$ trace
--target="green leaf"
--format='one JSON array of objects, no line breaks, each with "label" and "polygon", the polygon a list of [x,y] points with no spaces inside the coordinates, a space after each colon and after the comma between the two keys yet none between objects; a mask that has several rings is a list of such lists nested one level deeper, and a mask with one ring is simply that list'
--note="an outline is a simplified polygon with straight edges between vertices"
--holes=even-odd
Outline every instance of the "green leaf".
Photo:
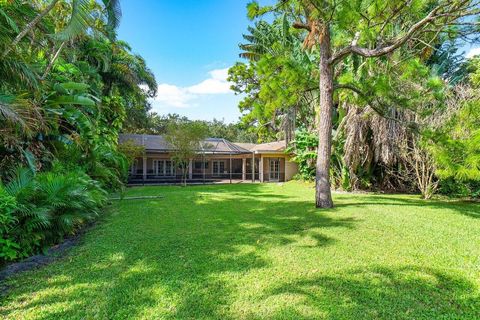
[{"label": "green leaf", "polygon": [[51,36],[55,39],[61,41],[66,41],[74,38],[87,29],[90,23],[91,18],[89,10],[89,0],[73,0],[72,5],[72,13],[70,19],[66,27],[60,32]]},{"label": "green leaf", "polygon": [[76,105],[91,106],[95,106],[95,102],[91,99],[87,97],[79,95],[63,95],[57,97],[53,100],[48,102],[52,105]]}]

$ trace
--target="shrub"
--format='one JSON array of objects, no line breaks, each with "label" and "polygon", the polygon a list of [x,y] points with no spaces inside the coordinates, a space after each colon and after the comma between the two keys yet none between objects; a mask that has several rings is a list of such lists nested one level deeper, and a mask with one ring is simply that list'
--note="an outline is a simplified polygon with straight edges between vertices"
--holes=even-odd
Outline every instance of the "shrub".
[{"label": "shrub", "polygon": [[62,240],[64,236],[73,233],[82,225],[98,216],[100,208],[106,203],[106,193],[97,182],[80,170],[65,173],[56,170],[35,175],[29,170],[24,168],[19,168],[6,185],[0,187],[0,197],[2,201],[1,218],[8,222],[2,229],[2,247],[0,259],[9,260],[23,257],[42,250]]},{"label": "shrub", "polygon": [[13,260],[19,257],[19,251],[20,247],[13,239],[9,238],[9,232],[14,224],[15,224],[16,220],[13,214],[17,208],[17,203],[15,198],[9,195],[2,185],[0,183],[0,260]]}]

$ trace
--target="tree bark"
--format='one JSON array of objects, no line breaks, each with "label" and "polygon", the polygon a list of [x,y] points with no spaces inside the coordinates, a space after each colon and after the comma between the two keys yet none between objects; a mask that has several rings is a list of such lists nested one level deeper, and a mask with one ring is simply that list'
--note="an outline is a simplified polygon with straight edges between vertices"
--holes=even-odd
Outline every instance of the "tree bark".
[{"label": "tree bark", "polygon": [[17,46],[18,44],[23,38],[26,35],[36,26],[41,19],[51,11],[58,1],[59,0],[52,0],[50,4],[28,24],[25,27],[17,36],[13,41],[11,45],[12,46],[7,47],[7,48],[2,55],[2,58],[5,58],[11,50]]},{"label": "tree bark", "polygon": [[319,64],[320,78],[319,84],[320,100],[320,105],[318,121],[318,135],[319,141],[317,153],[316,174],[316,208],[329,208],[333,207],[333,203],[331,195],[329,170],[330,166],[332,135],[332,121],[333,99],[333,68],[330,62],[331,54],[331,43],[329,25],[323,26],[319,36],[320,60]]}]

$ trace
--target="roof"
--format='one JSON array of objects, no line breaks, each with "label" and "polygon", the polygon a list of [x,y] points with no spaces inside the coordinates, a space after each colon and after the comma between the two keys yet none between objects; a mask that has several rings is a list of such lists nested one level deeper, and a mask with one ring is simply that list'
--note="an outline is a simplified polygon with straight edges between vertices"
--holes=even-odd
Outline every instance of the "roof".
[{"label": "roof", "polygon": [[253,143],[241,143],[235,142],[234,144],[244,149],[248,150],[252,152],[254,147],[257,145]]},{"label": "roof", "polygon": [[[127,141],[132,141],[137,145],[143,145],[147,151],[162,152],[168,152],[174,150],[165,139],[162,135],[129,134],[119,134],[119,143],[123,143]],[[243,148],[224,139],[218,138],[207,138],[201,142],[197,151],[206,153],[229,154],[234,154],[251,153],[251,151]]]},{"label": "roof", "polygon": [[[198,151],[203,153],[228,154],[260,153],[277,153],[285,151],[285,141],[280,141],[260,144],[246,143],[234,143],[222,138],[207,138],[201,142]],[[119,134],[119,144],[128,141],[133,141],[135,144],[144,146],[147,151],[160,152],[168,152],[174,150],[168,143],[163,136],[159,135],[133,134]]]},{"label": "roof", "polygon": [[280,141],[272,142],[259,144],[255,145],[253,149],[250,151],[254,151],[259,153],[266,152],[284,152],[286,147],[286,143],[285,139]]},{"label": "roof", "polygon": [[236,143],[234,144],[238,146],[248,150],[251,152],[260,153],[283,153],[285,150],[286,144],[286,140],[281,140],[283,141],[279,141],[259,144],[247,143]]}]

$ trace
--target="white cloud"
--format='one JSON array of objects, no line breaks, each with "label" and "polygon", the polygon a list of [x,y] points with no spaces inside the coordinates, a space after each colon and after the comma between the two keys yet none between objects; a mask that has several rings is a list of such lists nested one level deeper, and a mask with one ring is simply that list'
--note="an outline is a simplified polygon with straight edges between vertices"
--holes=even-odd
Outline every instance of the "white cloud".
[{"label": "white cloud", "polygon": [[466,58],[470,59],[471,58],[472,58],[477,55],[480,55],[480,48],[473,48],[466,54]]},{"label": "white cloud", "polygon": [[195,94],[219,94],[230,93],[230,84],[227,80],[229,67],[224,69],[216,69],[209,72],[210,78],[203,81],[198,84],[188,87],[188,91]]},{"label": "white cloud", "polygon": [[161,104],[173,107],[182,108],[188,107],[192,105],[191,102],[203,95],[213,95],[230,93],[230,84],[227,80],[229,67],[224,69],[216,69],[208,72],[209,76],[208,78],[194,85],[186,87],[181,87],[165,83],[159,85],[158,88],[157,95],[153,100],[161,103]]},{"label": "white cloud", "polygon": [[157,95],[153,100],[175,107],[182,108],[189,107],[188,102],[195,98],[195,96],[189,93],[183,88],[168,84],[160,84],[157,91]]}]

